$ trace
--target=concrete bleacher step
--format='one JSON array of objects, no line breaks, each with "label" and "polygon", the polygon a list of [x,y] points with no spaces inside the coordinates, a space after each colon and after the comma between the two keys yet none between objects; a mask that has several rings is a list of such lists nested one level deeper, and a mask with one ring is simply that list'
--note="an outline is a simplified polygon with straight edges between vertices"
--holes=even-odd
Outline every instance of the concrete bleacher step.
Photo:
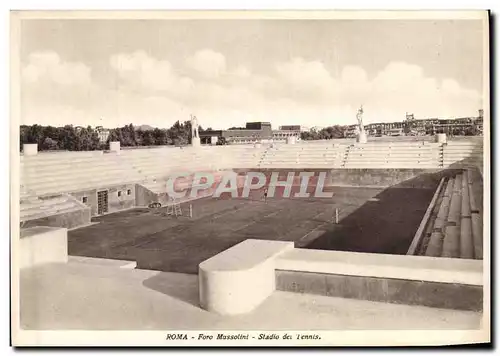
[{"label": "concrete bleacher step", "polygon": [[443,245],[442,257],[459,258],[460,256],[460,224],[461,200],[462,174],[457,174],[454,179],[453,187],[449,209],[448,218],[446,224]]},{"label": "concrete bleacher step", "polygon": [[473,242],[474,250],[474,258],[479,259],[483,259],[483,229],[482,212],[482,208],[478,202],[479,200],[476,194],[482,190],[476,186],[478,185],[477,179],[473,179],[474,171],[472,170],[468,170],[467,175],[467,180],[468,190],[470,202],[471,224]]},{"label": "concrete bleacher step", "polygon": [[353,151],[359,151],[374,152],[378,151],[383,152],[425,152],[429,151],[430,152],[435,151],[436,148],[431,146],[420,146],[416,147],[406,146],[405,145],[401,146],[389,146],[391,145],[383,146],[367,146],[364,145],[360,146],[353,146]]},{"label": "concrete bleacher step", "polygon": [[471,225],[473,241],[474,251],[474,259],[483,259],[483,222],[481,216],[478,214],[471,214]]},{"label": "concrete bleacher step", "polygon": [[434,222],[432,231],[427,248],[424,254],[431,257],[438,257],[442,255],[444,234],[444,230],[446,223],[449,210],[451,195],[453,187],[454,179],[452,178],[446,183],[446,187],[443,191],[443,193],[441,201],[436,218]]},{"label": "concrete bleacher step", "polygon": [[140,176],[129,175],[127,170],[115,170],[108,171],[104,169],[101,169],[97,171],[73,172],[69,172],[65,175],[58,174],[47,178],[43,180],[37,179],[37,176],[32,176],[26,177],[26,182],[30,188],[35,190],[39,187],[53,187],[62,184],[70,179],[69,183],[73,185],[75,184],[91,182],[99,182],[104,183],[119,180],[125,181],[124,177],[132,177],[136,179]]},{"label": "concrete bleacher step", "polygon": [[103,156],[103,151],[66,151],[64,152],[46,152],[33,156],[25,156],[21,155],[20,158],[21,162],[28,162],[32,163],[41,162],[59,162],[62,160],[72,160],[76,158],[90,158],[99,156]]},{"label": "concrete bleacher step", "polygon": [[433,159],[419,158],[418,157],[412,158],[398,158],[390,157],[392,158],[386,157],[369,157],[371,158],[363,157],[350,157],[348,163],[367,164],[382,163],[380,164],[389,163],[387,164],[394,163],[408,163],[406,164],[415,163],[415,164],[422,163],[428,163],[430,164],[438,161],[437,159]]},{"label": "concrete bleacher step", "polygon": [[41,196],[51,194],[56,194],[74,192],[89,189],[104,188],[108,186],[119,185],[123,185],[128,183],[132,183],[135,181],[130,181],[124,180],[123,176],[112,179],[105,180],[97,179],[87,180],[79,182],[72,181],[68,182],[64,181],[59,182],[49,185],[42,185],[34,186],[32,190],[36,195]]},{"label": "concrete bleacher step", "polygon": [[471,259],[482,259],[482,231],[479,231],[482,227],[480,214],[475,212],[477,208],[471,187],[475,181],[471,176],[471,171],[464,171],[447,181],[446,187],[443,191],[442,197],[438,199],[436,206],[438,210],[434,222],[431,221],[432,229],[426,231],[426,236],[430,233],[427,245],[422,247],[420,254],[424,254],[431,257],[440,257]]},{"label": "concrete bleacher step", "polygon": [[350,156],[350,160],[358,159],[359,160],[413,160],[411,161],[418,160],[436,160],[440,157],[436,154],[423,155],[415,154],[410,155],[384,154],[360,154],[354,153]]},{"label": "concrete bleacher step", "polygon": [[469,192],[468,179],[468,172],[464,171],[462,175],[461,188],[461,209],[460,232],[460,258],[467,258],[471,259],[474,258],[474,251],[472,234],[471,217],[471,212]]},{"label": "concrete bleacher step", "polygon": [[362,169],[379,169],[383,168],[388,169],[410,169],[414,168],[427,169],[434,169],[438,166],[434,164],[426,164],[404,163],[405,162],[399,163],[387,163],[383,164],[379,163],[360,163],[352,162],[354,163],[347,162],[343,167],[348,168],[355,169],[353,168]]},{"label": "concrete bleacher step", "polygon": [[97,166],[93,166],[80,168],[79,167],[63,168],[65,169],[59,168],[51,171],[39,172],[38,171],[32,172],[22,172],[25,180],[29,185],[33,180],[38,181],[42,178],[47,179],[68,179],[68,175],[74,179],[85,178],[86,176],[105,175],[110,175],[114,174],[119,175],[128,174],[128,170],[122,167],[115,167],[108,165],[101,165]]},{"label": "concrete bleacher step", "polygon": [[30,203],[20,203],[20,222],[33,220],[49,216],[84,209],[88,208],[86,206],[80,203],[74,198],[70,196],[61,196],[47,199],[40,199],[38,204]]},{"label": "concrete bleacher step", "polygon": [[[430,204],[428,209],[432,209],[424,215],[422,222],[426,224],[422,234],[419,239],[419,230],[421,230],[421,226],[417,231],[410,247],[407,254],[418,255],[424,255],[429,245],[434,226],[440,207],[442,203],[448,180],[446,177],[443,177],[439,184],[434,196]],[[425,220],[428,213],[428,217],[427,221]],[[414,240],[416,236],[417,240]]]}]

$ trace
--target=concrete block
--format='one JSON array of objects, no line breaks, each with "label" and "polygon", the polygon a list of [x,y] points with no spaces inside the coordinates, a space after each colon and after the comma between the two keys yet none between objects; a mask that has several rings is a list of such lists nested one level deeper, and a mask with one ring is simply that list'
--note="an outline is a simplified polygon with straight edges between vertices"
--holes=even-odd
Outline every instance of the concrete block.
[{"label": "concrete block", "polygon": [[258,240],[249,239],[201,263],[199,269],[200,305],[206,310],[223,315],[241,314],[250,312],[263,302],[275,289],[275,260],[280,254],[293,248],[293,242]]},{"label": "concrete block", "polygon": [[362,143],[361,144],[367,143],[367,137],[366,132],[363,131],[359,133],[356,139],[357,144],[358,143]]},{"label": "concrete block", "polygon": [[119,153],[120,151],[120,141],[114,141],[109,143],[109,150],[113,152]]},{"label": "concrete block", "polygon": [[27,268],[36,266],[47,263],[66,263],[68,260],[68,251],[67,228],[42,227],[35,227],[21,230],[19,252],[19,262],[20,268]]},{"label": "concrete block", "polygon": [[38,154],[38,144],[23,144],[23,155],[26,156],[34,156]]},{"label": "concrete block", "polygon": [[441,144],[443,144],[447,142],[447,138],[446,134],[442,133],[435,135],[435,142]]}]

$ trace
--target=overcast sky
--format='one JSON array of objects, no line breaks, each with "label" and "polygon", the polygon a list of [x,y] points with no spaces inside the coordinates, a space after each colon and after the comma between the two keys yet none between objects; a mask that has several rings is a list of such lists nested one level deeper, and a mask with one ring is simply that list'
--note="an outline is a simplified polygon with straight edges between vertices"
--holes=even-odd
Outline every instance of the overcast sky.
[{"label": "overcast sky", "polygon": [[23,20],[21,24],[22,98],[21,120],[23,124],[62,125],[66,124],[114,127],[132,123],[136,125],[146,124],[164,128],[170,127],[176,120],[188,120],[190,114],[195,114],[203,127],[224,128],[243,125],[248,121],[270,121],[274,127],[285,124],[298,124],[310,127],[356,123],[355,113],[360,104],[364,105],[366,122],[403,120],[406,112],[414,113],[417,118],[465,116],[477,116],[477,110],[482,108],[483,42],[482,22],[478,20],[405,20],[250,20]]}]

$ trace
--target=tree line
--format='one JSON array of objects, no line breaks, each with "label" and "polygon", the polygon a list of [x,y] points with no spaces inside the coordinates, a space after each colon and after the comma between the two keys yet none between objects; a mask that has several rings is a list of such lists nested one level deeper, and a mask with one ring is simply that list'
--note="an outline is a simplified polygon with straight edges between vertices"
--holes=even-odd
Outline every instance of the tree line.
[{"label": "tree line", "polygon": [[[110,141],[119,141],[122,147],[173,145],[180,146],[191,144],[191,121],[176,122],[168,129],[162,129],[156,128],[149,130],[144,130],[131,124],[109,130],[109,135],[106,142],[101,142],[99,138],[98,130],[90,126],[84,127],[77,127],[70,125],[59,127],[35,125],[21,125],[20,130],[20,150],[22,151],[23,144],[28,143],[36,143],[40,151],[60,150],[75,151],[81,151],[104,150],[108,148]],[[317,140],[337,138],[343,138],[346,127],[337,125],[319,130],[313,130],[301,133],[301,139],[306,140]],[[225,143],[224,138],[218,138],[221,144]],[[199,131],[201,132],[206,131],[200,126]],[[209,127],[207,131],[213,130]]]},{"label": "tree line", "polygon": [[344,138],[348,127],[346,126],[335,125],[331,126],[318,130],[312,129],[309,131],[301,132],[301,140],[322,140],[329,139]]},{"label": "tree line", "polygon": [[[75,127],[71,125],[67,125],[63,127],[59,127],[35,125],[21,125],[20,130],[20,149],[21,151],[24,143],[36,143],[40,151],[58,150],[79,151],[106,150],[110,141],[120,141],[122,147],[169,145],[185,145],[190,144],[191,134],[191,125],[190,121],[181,122],[177,121],[170,129],[161,129],[157,128],[150,130],[145,130],[135,127],[131,124],[118,128],[110,129],[106,142],[101,142],[99,138],[99,134],[97,129],[90,126],[84,127]],[[203,131],[201,126],[198,131]]]},{"label": "tree line", "polygon": [[[111,129],[106,142],[100,142],[98,130],[90,126],[84,127],[76,127],[69,125],[58,127],[35,125],[28,126],[23,124],[20,128],[20,151],[24,143],[36,143],[40,151],[58,150],[81,151],[106,150],[110,141],[120,141],[122,147],[173,145],[180,146],[191,144],[191,121],[176,122],[168,129],[155,128],[150,130],[144,130],[131,124],[118,128]],[[349,126],[334,125],[318,130],[313,129],[301,133],[301,140],[319,140],[345,138]],[[478,135],[477,129],[471,126],[471,128],[446,130],[446,133],[454,135]],[[411,123],[405,123],[403,132],[408,133],[416,127]],[[426,134],[435,134],[432,125],[425,128]],[[225,138],[219,138],[218,144],[225,144]],[[203,133],[204,129],[200,126],[199,131]],[[213,130],[209,127],[207,131]]]}]

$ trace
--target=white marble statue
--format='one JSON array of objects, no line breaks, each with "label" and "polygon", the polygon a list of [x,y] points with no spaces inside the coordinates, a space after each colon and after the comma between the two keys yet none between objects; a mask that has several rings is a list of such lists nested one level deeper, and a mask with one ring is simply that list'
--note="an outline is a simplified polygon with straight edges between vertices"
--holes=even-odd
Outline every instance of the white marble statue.
[{"label": "white marble statue", "polygon": [[362,117],[363,113],[363,107],[361,106],[358,110],[357,115],[356,115],[358,123],[357,138],[357,142],[360,143],[366,143],[367,141],[367,135],[365,131]]},{"label": "white marble statue", "polygon": [[191,118],[191,122],[192,138],[198,138],[199,136],[198,132],[199,128],[198,122],[196,116],[192,116]]},{"label": "white marble statue", "polygon": [[364,133],[364,128],[362,114],[363,116],[363,107],[361,106],[358,110],[357,115],[356,115],[358,123],[358,127],[359,133]]}]

